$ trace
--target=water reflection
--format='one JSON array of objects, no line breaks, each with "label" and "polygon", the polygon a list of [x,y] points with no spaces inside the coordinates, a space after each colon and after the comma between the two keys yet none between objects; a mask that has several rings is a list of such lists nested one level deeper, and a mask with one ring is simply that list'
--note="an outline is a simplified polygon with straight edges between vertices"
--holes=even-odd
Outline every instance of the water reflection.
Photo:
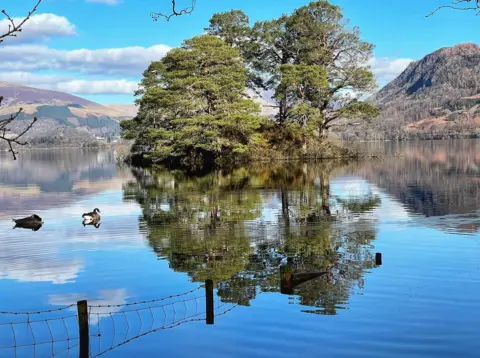
[{"label": "water reflection", "polygon": [[30,216],[25,218],[17,219],[12,219],[15,223],[15,225],[12,229],[19,228],[28,229],[33,231],[37,231],[42,227],[44,223],[38,215],[34,214]]},{"label": "water reflection", "polygon": [[[14,280],[20,282],[42,282],[46,284],[62,285],[75,282],[81,272],[85,270],[85,266],[88,256],[80,254],[80,250],[97,250],[101,242],[133,242],[138,236],[123,236],[127,233],[139,233],[136,227],[129,231],[125,226],[130,215],[138,209],[136,205],[122,204],[120,194],[123,183],[131,177],[130,169],[117,167],[114,152],[106,151],[68,149],[64,150],[26,150],[21,152],[21,158],[15,162],[8,153],[0,152],[0,245],[2,249],[0,253],[0,279]],[[94,198],[107,210],[111,222],[120,216],[127,218],[104,235],[88,232],[80,226],[81,214],[91,208],[91,202],[86,208],[82,201],[90,201]],[[39,220],[29,220],[33,213],[38,216]],[[12,222],[12,218],[21,218],[24,215],[23,219]],[[137,218],[131,217],[131,223],[135,222]],[[49,290],[45,284],[44,289]]]},{"label": "water reflection", "polygon": [[[158,354],[158,339],[162,339],[162,354],[167,356],[188,356],[195,351],[198,356],[211,355],[212,345],[218,356],[296,356],[297,354],[314,355],[319,344],[326,349],[325,356],[349,356],[353,352],[391,356],[392,347],[399,350],[395,356],[431,351],[429,356],[458,355],[459,346],[463,357],[472,349],[478,334],[475,324],[479,320],[474,299],[478,292],[478,258],[475,255],[480,224],[476,195],[478,191],[476,145],[471,143],[425,142],[393,145],[389,150],[396,155],[382,161],[309,163],[309,164],[265,164],[197,177],[163,171],[150,172],[116,166],[114,156],[108,153],[64,151],[42,155],[26,151],[15,164],[7,155],[0,159],[2,182],[0,182],[0,308],[9,312],[59,308],[87,298],[89,304],[103,307],[109,314],[102,319],[101,307],[94,307],[92,326],[100,326],[102,349],[123,341],[128,330],[128,339],[155,320],[155,328],[173,328],[170,318],[196,315],[205,309],[203,287],[188,297],[194,298],[185,309],[184,297],[169,305],[166,320],[161,302],[151,316],[149,305],[143,306],[141,321],[130,305],[192,290],[213,279],[216,290],[215,302],[237,308],[226,316],[215,316],[215,326],[206,328],[203,324],[182,325],[182,328],[131,341],[111,354],[121,357]],[[12,230],[12,220],[36,213],[46,222],[37,233],[31,230]],[[99,206],[103,224],[99,229],[80,225],[81,215]],[[34,327],[36,335],[46,334],[45,342],[51,342],[47,327]],[[73,307],[71,331],[78,334],[78,324]],[[342,314],[324,325],[322,315]],[[6,334],[0,334],[0,342],[14,339]],[[132,308],[127,325],[122,314]],[[460,327],[458,334],[450,334],[450,327]],[[115,329],[109,312],[115,312]],[[377,252],[384,253],[384,267]],[[19,352],[18,356],[30,356],[34,354]],[[215,303],[215,314],[222,312]]]},{"label": "water reflection", "polygon": [[127,168],[121,169],[117,168],[113,152],[89,150],[68,149],[66,150],[30,150],[22,151],[21,160],[14,161],[8,153],[0,152],[0,219],[5,218],[11,219],[12,215],[18,215],[18,213],[30,214],[27,210],[35,212],[52,208],[57,208],[72,204],[82,198],[97,194],[102,191],[121,187],[122,183],[130,177],[130,172]]},{"label": "water reflection", "polygon": [[89,320],[89,324],[94,325],[98,323],[101,318],[99,314],[106,311],[98,307],[100,305],[105,306],[109,306],[108,314],[113,314],[118,312],[121,310],[121,306],[126,304],[129,297],[125,289],[121,288],[122,289],[101,290],[96,293],[94,297],[89,297],[89,294],[83,293],[53,294],[49,296],[48,300],[51,305],[60,307],[71,306],[68,310],[76,313],[77,309],[76,303],[81,300],[88,300],[88,302],[91,307],[89,312],[90,316]]},{"label": "water reflection", "polygon": [[[375,267],[375,259],[370,246],[376,235],[374,222],[367,214],[381,203],[378,196],[368,193],[360,197],[339,198],[331,195],[330,186],[331,170],[345,163],[330,163],[312,166],[294,164],[283,166],[242,168],[229,172],[216,172],[200,177],[188,177],[183,174],[164,171],[150,172],[138,169],[132,171],[137,180],[124,187],[125,200],[135,199],[142,207],[141,228],[146,232],[149,243],[160,258],[168,260],[171,269],[188,274],[195,283],[213,279],[219,290],[219,294],[225,302],[249,305],[259,292],[281,292],[281,274],[289,271],[296,277],[311,277],[288,292],[298,295],[298,304],[319,308],[314,313],[333,314],[346,303],[353,287],[362,287],[364,271]],[[268,220],[270,231],[267,236],[261,228]],[[271,213],[275,214],[265,217],[266,202]]]},{"label": "water reflection", "polygon": [[455,140],[404,142],[394,142],[383,144],[374,143],[367,146],[369,151],[377,149],[385,153],[385,159],[379,160],[371,160],[354,163],[345,168],[345,172],[364,177],[370,182],[375,184],[394,198],[402,203],[408,212],[425,216],[428,220],[417,219],[421,225],[433,226],[449,231],[468,233],[478,232],[480,225],[480,216],[478,212],[480,197],[480,140]]}]

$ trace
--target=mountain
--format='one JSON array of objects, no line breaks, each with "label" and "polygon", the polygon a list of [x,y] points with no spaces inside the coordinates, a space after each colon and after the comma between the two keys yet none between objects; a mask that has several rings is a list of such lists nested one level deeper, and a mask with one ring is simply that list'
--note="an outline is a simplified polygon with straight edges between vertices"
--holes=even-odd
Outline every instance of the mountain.
[{"label": "mountain", "polygon": [[120,105],[105,106],[76,96],[61,92],[41,89],[6,82],[0,82],[0,96],[4,97],[0,110],[0,119],[8,118],[12,113],[16,113],[19,109],[23,109],[17,120],[12,123],[11,127],[13,133],[17,133],[27,126],[30,120],[34,117],[39,118],[33,129],[29,131],[25,137],[33,145],[47,145],[58,144],[74,146],[87,144],[95,141],[97,137],[105,138],[118,136],[120,132],[119,120],[129,119],[133,117],[131,108]]},{"label": "mountain", "polygon": [[138,109],[139,107],[134,104],[106,104],[103,106],[119,111],[124,114],[126,120],[127,119],[131,119],[137,115]]},{"label": "mountain", "polygon": [[444,131],[459,130],[476,131],[480,126],[480,46],[473,43],[465,43],[450,47],[442,48],[426,56],[420,60],[412,62],[400,75],[369,99],[380,108],[382,120],[391,120],[404,127],[405,131]]}]

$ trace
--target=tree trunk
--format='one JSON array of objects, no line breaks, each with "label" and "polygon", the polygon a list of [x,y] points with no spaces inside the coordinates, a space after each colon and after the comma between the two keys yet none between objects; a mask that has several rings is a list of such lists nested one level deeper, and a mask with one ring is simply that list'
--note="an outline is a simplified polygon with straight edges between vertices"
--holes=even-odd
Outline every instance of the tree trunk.
[{"label": "tree trunk", "polygon": [[302,154],[303,156],[307,155],[307,143],[305,135],[302,139]]},{"label": "tree trunk", "polygon": [[322,201],[322,209],[324,213],[325,214],[329,216],[331,215],[331,212],[329,202],[330,191],[329,178],[328,174],[322,174],[320,179],[320,186]]},{"label": "tree trunk", "polygon": [[288,190],[282,186],[281,191],[282,213],[282,215],[284,222],[287,227],[289,226],[289,209]]},{"label": "tree trunk", "polygon": [[326,125],[322,124],[320,124],[318,128],[319,137],[323,139],[324,138],[326,138],[328,134],[328,130]]}]

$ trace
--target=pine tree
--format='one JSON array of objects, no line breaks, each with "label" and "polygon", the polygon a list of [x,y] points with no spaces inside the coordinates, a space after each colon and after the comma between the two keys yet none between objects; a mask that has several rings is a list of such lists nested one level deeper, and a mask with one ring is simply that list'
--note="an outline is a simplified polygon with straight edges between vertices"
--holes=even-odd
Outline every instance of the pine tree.
[{"label": "pine tree", "polygon": [[[341,8],[324,0],[312,2],[295,10],[291,15],[285,15],[273,20],[256,22],[252,28],[248,28],[248,17],[239,10],[212,16],[207,32],[226,39],[240,48],[252,71],[256,73],[256,78],[263,78],[262,86],[273,91],[279,107],[277,120],[280,125],[289,125],[293,122],[298,122],[299,112],[302,119],[308,113],[308,125],[315,125],[317,134],[326,131],[333,122],[341,118],[372,118],[378,115],[378,110],[372,105],[359,100],[363,95],[372,91],[376,86],[373,74],[367,64],[372,55],[373,45],[360,39],[359,28],[349,28],[343,18]],[[325,79],[316,83],[317,88],[294,98],[291,91],[294,80],[298,86],[312,80],[312,73],[318,74],[324,72]]]},{"label": "pine tree", "polygon": [[161,61],[152,63],[144,74],[141,84],[142,90],[137,94],[143,96],[136,101],[140,105],[139,114],[132,122],[122,122],[124,138],[136,138],[134,150],[144,153],[143,156],[154,163],[167,162],[186,165],[210,163],[216,161],[241,159],[246,156],[251,145],[262,140],[258,131],[264,119],[259,115],[260,107],[252,101],[241,97],[247,82],[247,71],[239,51],[212,35],[202,35],[185,41],[181,47],[171,50]]}]

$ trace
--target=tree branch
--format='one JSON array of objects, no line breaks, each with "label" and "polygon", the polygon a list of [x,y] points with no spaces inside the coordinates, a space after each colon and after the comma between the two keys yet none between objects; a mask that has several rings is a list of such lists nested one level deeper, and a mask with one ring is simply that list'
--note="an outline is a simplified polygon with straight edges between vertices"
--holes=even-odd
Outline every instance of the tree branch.
[{"label": "tree branch", "polygon": [[26,16],[23,20],[18,23],[15,23],[12,17],[3,9],[2,8],[1,12],[6,18],[10,24],[9,23],[8,29],[5,33],[1,34],[0,35],[0,43],[4,41],[5,38],[10,37],[16,37],[18,33],[22,31],[23,26],[37,10],[42,0],[37,0],[36,4],[35,5],[32,9]]},{"label": "tree branch", "polygon": [[[32,127],[37,120],[35,116],[31,122],[19,135],[10,135],[11,129],[6,127],[18,118],[23,109],[21,107],[16,113],[11,115],[5,119],[0,119],[0,140],[6,141],[9,147],[9,152],[11,152],[15,161],[17,152],[14,151],[13,144],[21,145],[22,146],[28,143],[20,140]],[[21,32],[24,25],[37,10],[43,0],[37,0],[36,4],[20,22],[16,23],[12,17],[3,9],[0,11],[5,17],[9,23],[7,32],[0,33],[0,44],[8,37],[16,37],[19,32]],[[0,107],[4,98],[4,97],[0,95]]]},{"label": "tree branch", "polygon": [[172,16],[179,16],[187,14],[191,14],[194,10],[196,5],[196,0],[191,0],[191,6],[189,7],[184,8],[180,10],[177,10],[176,6],[177,8],[176,0],[172,0],[172,10],[170,14],[160,13],[151,13],[151,15],[154,21],[156,21],[161,17],[165,18],[168,22]]},{"label": "tree branch", "polygon": [[475,15],[480,15],[480,0],[455,0],[457,1],[453,1],[451,5],[444,5],[439,7],[425,17],[429,17],[433,15],[440,10],[446,8],[457,10],[468,11],[473,11],[477,14]]},{"label": "tree branch", "polygon": [[[33,126],[37,119],[38,118],[34,117],[31,123],[19,134],[15,136],[10,135],[10,129],[6,127],[15,120],[19,116],[23,109],[21,107],[15,114],[11,114],[8,118],[0,120],[0,139],[6,141],[9,147],[9,152],[11,152],[15,161],[16,159],[16,155],[19,152],[15,152],[13,148],[13,144],[24,146],[28,143],[20,140]],[[0,106],[3,99],[3,96],[0,96]]]}]

